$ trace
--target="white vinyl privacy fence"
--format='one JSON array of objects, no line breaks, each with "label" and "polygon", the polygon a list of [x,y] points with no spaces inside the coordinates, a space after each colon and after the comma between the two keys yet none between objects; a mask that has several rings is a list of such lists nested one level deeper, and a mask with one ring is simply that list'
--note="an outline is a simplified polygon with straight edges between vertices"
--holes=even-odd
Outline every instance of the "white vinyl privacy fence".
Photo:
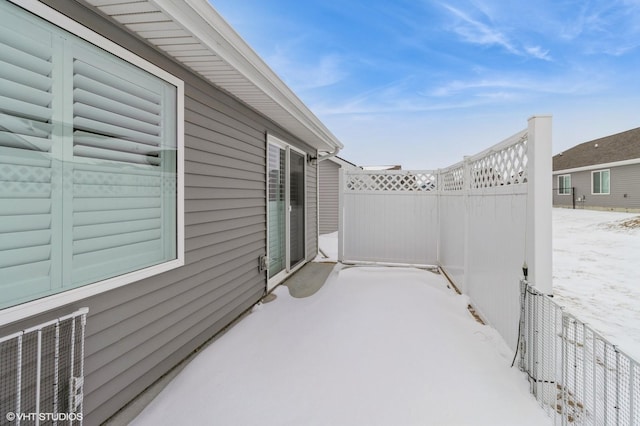
[{"label": "white vinyl privacy fence", "polygon": [[526,263],[530,280],[542,293],[551,294],[551,195],[548,189],[551,185],[551,116],[530,117],[526,129],[480,153],[452,166],[434,171],[341,171],[339,233],[339,259],[343,262],[369,262],[440,266],[459,289],[470,297],[475,308],[485,320],[497,329],[512,349],[516,349],[520,311],[520,294],[519,283]]},{"label": "white vinyl privacy fence", "polygon": [[438,211],[437,176],[433,171],[382,171],[370,172],[361,170],[347,171],[341,169],[340,186],[340,207],[341,217],[339,221],[339,256],[342,261],[414,264],[418,265],[435,264],[437,259]]}]

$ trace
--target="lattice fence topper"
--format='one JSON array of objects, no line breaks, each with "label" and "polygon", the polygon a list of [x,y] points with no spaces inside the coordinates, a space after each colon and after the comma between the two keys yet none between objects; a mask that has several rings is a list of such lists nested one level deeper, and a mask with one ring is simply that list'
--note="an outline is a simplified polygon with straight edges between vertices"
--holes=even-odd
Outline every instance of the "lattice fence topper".
[{"label": "lattice fence topper", "polygon": [[441,174],[441,189],[444,191],[460,191],[464,189],[464,165],[446,171]]},{"label": "lattice fence topper", "polygon": [[482,188],[527,183],[527,166],[528,162],[527,151],[527,136],[525,135],[516,142],[500,150],[491,152],[484,156],[471,162],[471,188]]},{"label": "lattice fence topper", "polygon": [[420,192],[429,192],[437,190],[437,174],[431,171],[419,172],[414,171],[408,172],[404,171],[392,173],[387,171],[381,172],[345,174],[345,191],[355,192],[370,191],[376,191],[399,192],[403,191]]}]

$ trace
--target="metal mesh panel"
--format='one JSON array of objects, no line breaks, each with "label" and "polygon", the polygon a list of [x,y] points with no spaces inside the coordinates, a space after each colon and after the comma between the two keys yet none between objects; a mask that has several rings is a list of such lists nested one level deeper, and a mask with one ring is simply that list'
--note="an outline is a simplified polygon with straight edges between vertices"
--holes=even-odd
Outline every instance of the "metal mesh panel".
[{"label": "metal mesh panel", "polygon": [[625,354],[582,321],[567,313],[549,297],[538,292],[523,281],[521,298],[522,308],[520,356],[520,368],[528,374],[532,393],[553,419],[555,424],[571,425],[639,425],[640,419],[637,408],[640,403],[640,368],[637,362]]},{"label": "metal mesh panel", "polygon": [[[37,415],[41,423],[62,425],[71,424],[81,424],[82,403],[83,383],[84,334],[87,309],[81,309],[73,314],[0,338],[0,425],[9,424],[34,424]],[[12,420],[11,415],[16,415]]]},{"label": "metal mesh panel", "polygon": [[17,337],[13,339],[0,344],[0,424],[3,424],[5,417],[4,413],[10,412],[16,405],[16,390],[18,386],[17,370],[19,353],[19,348],[21,345],[19,341],[21,338]]}]

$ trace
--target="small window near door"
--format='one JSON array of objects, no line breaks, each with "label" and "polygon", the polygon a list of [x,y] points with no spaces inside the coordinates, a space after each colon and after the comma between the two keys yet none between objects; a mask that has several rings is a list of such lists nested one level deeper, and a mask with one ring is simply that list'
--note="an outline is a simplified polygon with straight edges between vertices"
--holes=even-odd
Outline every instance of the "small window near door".
[{"label": "small window near door", "polygon": [[559,176],[558,177],[558,194],[561,195],[570,195],[571,193],[571,175],[561,175]]},{"label": "small window near door", "polygon": [[610,170],[601,170],[592,172],[592,194],[600,194],[605,195],[610,194]]}]

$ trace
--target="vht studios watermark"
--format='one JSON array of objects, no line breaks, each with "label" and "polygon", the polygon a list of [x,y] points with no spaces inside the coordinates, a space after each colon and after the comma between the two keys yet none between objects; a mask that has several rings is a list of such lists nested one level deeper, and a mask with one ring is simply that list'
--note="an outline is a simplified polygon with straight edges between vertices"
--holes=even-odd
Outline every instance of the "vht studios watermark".
[{"label": "vht studios watermark", "polygon": [[5,417],[10,423],[17,420],[22,421],[36,421],[34,420],[43,421],[81,421],[83,417],[82,413],[20,413],[8,412]]}]

